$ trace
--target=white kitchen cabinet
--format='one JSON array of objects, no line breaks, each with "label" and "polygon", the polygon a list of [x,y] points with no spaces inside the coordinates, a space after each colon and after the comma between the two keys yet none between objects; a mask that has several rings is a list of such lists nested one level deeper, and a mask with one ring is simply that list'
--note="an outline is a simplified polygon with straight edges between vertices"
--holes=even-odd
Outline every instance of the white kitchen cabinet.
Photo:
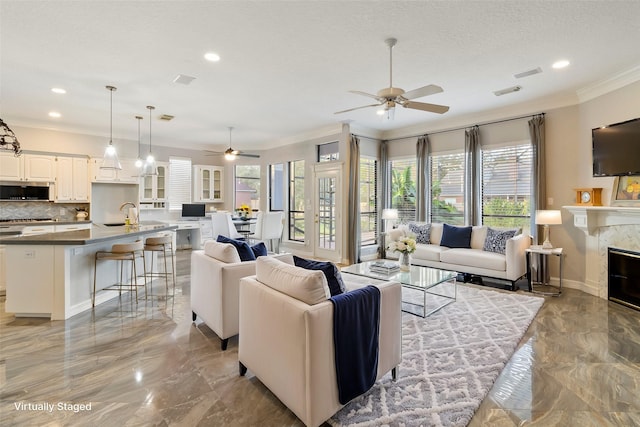
[{"label": "white kitchen cabinet", "polygon": [[88,159],[80,157],[57,157],[57,170],[55,200],[57,202],[89,202],[89,186]]},{"label": "white kitchen cabinet", "polygon": [[104,159],[100,158],[92,158],[90,162],[91,164],[91,182],[137,184],[139,181],[139,171],[135,164],[135,160],[129,159],[120,159],[122,169],[118,170],[112,169],[101,169],[100,167]]},{"label": "white kitchen cabinet", "polygon": [[142,176],[140,179],[140,209],[164,209],[166,206],[166,201],[168,197],[167,191],[168,185],[168,172],[169,168],[168,163],[157,162],[157,175],[152,175]]},{"label": "white kitchen cabinet", "polygon": [[51,182],[55,181],[56,173],[56,167],[55,156],[32,154],[24,154],[24,173],[26,181],[47,182]]},{"label": "white kitchen cabinet", "polygon": [[224,197],[223,191],[224,185],[224,167],[203,165],[195,165],[193,171],[194,191],[193,202],[224,202]]},{"label": "white kitchen cabinet", "polygon": [[200,230],[200,242],[202,246],[208,240],[214,239],[213,232],[213,227],[211,217],[199,220]]},{"label": "white kitchen cabinet", "polygon": [[9,181],[55,182],[56,168],[55,157],[49,155],[29,154],[25,153],[18,157],[11,152],[0,152],[0,180]]},{"label": "white kitchen cabinet", "polygon": [[85,223],[66,224],[56,225],[54,227],[54,232],[61,232],[70,231],[81,230],[90,229],[92,225],[91,223],[87,222]]},{"label": "white kitchen cabinet", "polygon": [[11,181],[20,181],[24,176],[24,164],[22,156],[18,157],[14,156],[13,152],[0,152],[0,180]]},{"label": "white kitchen cabinet", "polygon": [[22,230],[22,235],[24,236],[35,235],[40,234],[51,233],[55,232],[55,226],[53,225],[34,225],[32,226],[25,226]]}]

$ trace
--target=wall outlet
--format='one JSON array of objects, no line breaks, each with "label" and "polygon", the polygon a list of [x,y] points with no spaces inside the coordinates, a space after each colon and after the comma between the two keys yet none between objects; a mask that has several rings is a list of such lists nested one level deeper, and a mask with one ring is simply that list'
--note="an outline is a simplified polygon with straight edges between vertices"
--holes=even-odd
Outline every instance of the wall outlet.
[{"label": "wall outlet", "polygon": [[66,210],[64,208],[60,208],[59,213],[60,216],[65,215]]},{"label": "wall outlet", "polygon": [[550,206],[552,206],[554,203],[554,199],[552,197],[548,197],[547,205]]}]

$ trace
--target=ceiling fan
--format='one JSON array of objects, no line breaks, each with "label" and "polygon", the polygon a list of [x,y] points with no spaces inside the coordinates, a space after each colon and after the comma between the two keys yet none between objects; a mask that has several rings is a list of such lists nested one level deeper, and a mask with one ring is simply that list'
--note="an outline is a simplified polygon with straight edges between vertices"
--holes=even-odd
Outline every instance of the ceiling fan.
[{"label": "ceiling fan", "polygon": [[381,114],[387,114],[387,118],[392,119],[395,106],[398,105],[407,108],[442,114],[449,110],[448,106],[412,101],[414,99],[442,92],[444,91],[440,86],[434,85],[429,85],[406,92],[402,89],[393,87],[392,79],[393,75],[392,60],[392,51],[397,42],[396,38],[389,38],[384,41],[389,46],[390,68],[390,72],[389,87],[379,90],[376,95],[370,94],[365,92],[352,90],[348,92],[365,96],[376,99],[379,103],[357,107],[336,112],[335,114],[339,114],[364,108],[375,107],[384,107]]},{"label": "ceiling fan", "polygon": [[207,155],[224,155],[226,160],[234,160],[236,156],[248,157],[253,158],[259,158],[259,155],[253,154],[244,153],[231,147],[231,136],[233,127],[229,127],[229,148],[223,152],[219,152],[208,150],[204,150],[209,153],[211,153]]}]

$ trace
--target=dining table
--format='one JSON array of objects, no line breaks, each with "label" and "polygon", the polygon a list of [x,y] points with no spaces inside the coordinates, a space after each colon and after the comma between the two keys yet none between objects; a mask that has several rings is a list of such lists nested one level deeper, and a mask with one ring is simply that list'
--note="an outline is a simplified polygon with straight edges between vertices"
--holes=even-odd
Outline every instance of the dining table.
[{"label": "dining table", "polygon": [[252,233],[251,229],[251,225],[256,224],[257,220],[256,218],[250,218],[232,217],[232,222],[236,228],[237,231],[246,239],[248,239],[250,234]]}]

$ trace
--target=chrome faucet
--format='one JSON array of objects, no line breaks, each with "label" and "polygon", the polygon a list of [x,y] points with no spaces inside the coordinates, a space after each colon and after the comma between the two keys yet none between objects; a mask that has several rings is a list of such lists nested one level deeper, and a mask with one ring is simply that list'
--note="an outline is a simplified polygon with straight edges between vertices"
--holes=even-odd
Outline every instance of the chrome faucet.
[{"label": "chrome faucet", "polygon": [[136,213],[135,224],[139,224],[139,211],[136,204],[132,202],[125,202],[120,206],[119,210],[122,211],[126,206],[130,206],[136,209]]}]

